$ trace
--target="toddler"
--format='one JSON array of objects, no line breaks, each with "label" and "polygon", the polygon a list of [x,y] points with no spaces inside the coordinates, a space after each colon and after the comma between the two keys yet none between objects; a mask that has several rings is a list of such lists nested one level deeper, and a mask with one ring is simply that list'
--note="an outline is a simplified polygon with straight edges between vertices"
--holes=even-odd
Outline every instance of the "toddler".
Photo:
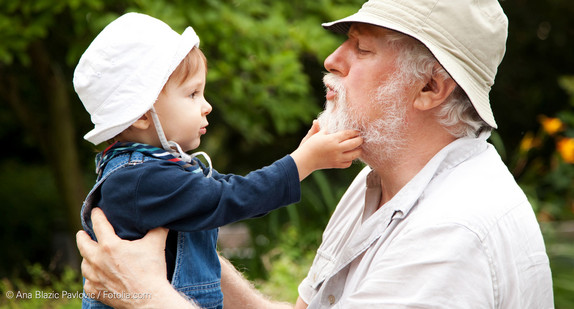
[{"label": "toddler", "polygon": [[[109,140],[110,146],[96,156],[97,181],[84,202],[81,215],[83,228],[95,239],[91,224],[90,215],[92,207],[101,207],[120,238],[133,240],[141,238],[151,229],[162,226],[170,229],[166,243],[166,259],[168,279],[176,289],[204,308],[222,308],[223,298],[220,287],[220,267],[216,249],[218,227],[240,220],[264,215],[272,210],[300,201],[300,181],[316,169],[348,167],[359,155],[362,141],[357,132],[347,131],[331,134],[321,131],[316,122],[295,151],[270,165],[244,176],[221,174],[212,168],[209,157],[204,153],[186,154],[199,146],[201,136],[207,133],[207,116],[213,108],[204,97],[207,63],[199,47],[199,38],[190,26],[180,35],[163,22],[147,15],[129,12],[109,24],[93,41],[82,56],[74,72],[74,86],[95,127],[84,138],[96,145]],[[105,306],[91,298],[83,298],[83,308],[95,308]],[[195,157],[200,154],[206,156],[207,166]]]}]

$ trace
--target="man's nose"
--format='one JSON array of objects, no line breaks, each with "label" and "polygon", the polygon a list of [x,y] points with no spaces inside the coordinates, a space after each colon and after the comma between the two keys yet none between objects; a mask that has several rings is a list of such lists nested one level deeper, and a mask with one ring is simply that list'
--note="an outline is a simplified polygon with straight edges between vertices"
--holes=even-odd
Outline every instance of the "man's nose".
[{"label": "man's nose", "polygon": [[326,70],[334,74],[341,76],[345,76],[348,71],[348,60],[346,56],[345,57],[347,47],[345,43],[341,44],[336,50],[327,57],[324,62],[324,66]]}]

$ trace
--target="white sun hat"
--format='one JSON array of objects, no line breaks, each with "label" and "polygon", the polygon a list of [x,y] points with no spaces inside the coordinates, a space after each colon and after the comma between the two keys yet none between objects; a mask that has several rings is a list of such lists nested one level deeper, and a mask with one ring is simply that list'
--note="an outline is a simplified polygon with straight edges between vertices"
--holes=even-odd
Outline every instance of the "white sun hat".
[{"label": "white sun hat", "polygon": [[128,13],[121,16],[106,26],[90,45],[80,59],[74,73],[73,83],[75,90],[88,112],[95,127],[83,137],[95,145],[97,145],[116,136],[127,128],[153,107],[154,103],[169,77],[191,49],[199,46],[199,38],[190,26],[180,35],[163,22],[147,15],[136,13]]},{"label": "white sun hat", "polygon": [[489,100],[489,93],[494,81],[498,66],[502,60],[505,52],[508,32],[508,20],[497,0],[409,0],[405,1],[391,0],[370,0],[364,4],[358,12],[345,18],[332,22],[322,24],[325,28],[335,32],[347,33],[351,24],[357,22],[370,24],[401,32],[418,40],[426,46],[457,83],[467,94],[481,118],[493,128],[497,127]]}]

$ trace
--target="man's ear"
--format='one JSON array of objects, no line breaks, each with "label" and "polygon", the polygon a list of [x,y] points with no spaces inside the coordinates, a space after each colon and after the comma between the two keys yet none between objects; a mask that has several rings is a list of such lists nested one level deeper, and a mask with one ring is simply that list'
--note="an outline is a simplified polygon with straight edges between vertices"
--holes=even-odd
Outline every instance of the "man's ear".
[{"label": "man's ear", "polygon": [[132,127],[141,130],[146,130],[151,126],[152,122],[151,116],[149,110],[131,125]]},{"label": "man's ear", "polygon": [[434,74],[427,83],[419,92],[414,102],[414,107],[419,110],[424,111],[429,110],[440,105],[440,104],[444,102],[456,87],[456,82],[452,78],[448,77],[444,78],[438,74]]}]

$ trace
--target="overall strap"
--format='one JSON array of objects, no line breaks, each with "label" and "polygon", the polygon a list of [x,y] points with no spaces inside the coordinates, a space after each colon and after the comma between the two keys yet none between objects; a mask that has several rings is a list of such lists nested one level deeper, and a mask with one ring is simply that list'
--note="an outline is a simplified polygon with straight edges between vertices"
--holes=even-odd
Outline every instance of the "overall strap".
[{"label": "overall strap", "polygon": [[99,189],[104,181],[115,172],[127,166],[137,165],[150,160],[165,160],[176,164],[186,171],[194,173],[202,173],[203,170],[200,164],[194,160],[191,163],[185,162],[162,149],[145,144],[127,142],[116,142],[107,148],[96,156],[96,171],[98,175],[96,183],[87,196],[83,204],[81,212],[81,220],[83,228],[88,232],[93,239],[95,239],[91,224],[91,212],[97,201]]},{"label": "overall strap", "polygon": [[98,192],[101,186],[106,179],[115,172],[125,167],[140,164],[149,160],[160,160],[160,159],[147,156],[139,152],[134,152],[130,153],[123,153],[116,156],[106,162],[105,166],[101,166],[98,170],[98,176],[95,184],[90,191],[83,203],[81,211],[81,222],[84,230],[94,239],[96,239],[92,229],[91,218],[91,211],[95,206],[98,195]]}]

